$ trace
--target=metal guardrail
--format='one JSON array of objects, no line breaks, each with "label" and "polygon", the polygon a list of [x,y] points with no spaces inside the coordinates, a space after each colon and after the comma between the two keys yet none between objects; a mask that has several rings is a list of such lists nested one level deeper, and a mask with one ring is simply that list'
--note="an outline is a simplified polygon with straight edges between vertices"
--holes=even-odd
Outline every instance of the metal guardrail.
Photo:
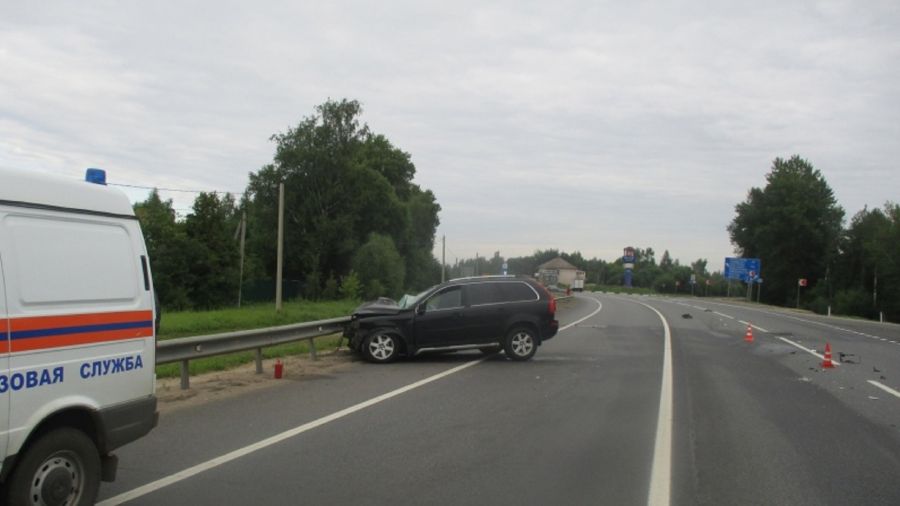
[{"label": "metal guardrail", "polygon": [[156,364],[181,362],[181,389],[189,389],[189,360],[243,351],[256,350],[256,373],[262,373],[262,348],[303,340],[310,340],[310,356],[316,360],[315,338],[342,332],[345,325],[352,319],[348,316],[338,318],[266,328],[166,340],[158,342],[156,353]]}]

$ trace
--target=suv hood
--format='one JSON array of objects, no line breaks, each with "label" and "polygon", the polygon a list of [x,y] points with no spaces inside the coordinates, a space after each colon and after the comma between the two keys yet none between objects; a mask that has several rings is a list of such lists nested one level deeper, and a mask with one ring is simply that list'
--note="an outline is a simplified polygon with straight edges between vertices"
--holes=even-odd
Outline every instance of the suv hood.
[{"label": "suv hood", "polygon": [[384,298],[379,298],[378,300],[366,302],[362,304],[353,311],[354,315],[362,316],[385,315],[391,315],[398,314],[401,310],[400,306],[392,299]]}]

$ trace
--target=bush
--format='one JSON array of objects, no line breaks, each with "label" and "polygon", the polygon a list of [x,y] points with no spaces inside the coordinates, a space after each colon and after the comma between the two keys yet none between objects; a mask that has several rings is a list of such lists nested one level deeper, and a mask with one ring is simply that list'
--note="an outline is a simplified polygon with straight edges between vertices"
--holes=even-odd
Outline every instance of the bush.
[{"label": "bush", "polygon": [[338,298],[338,285],[333,275],[330,275],[326,281],[325,286],[322,293],[322,298],[326,300],[334,300]]},{"label": "bush", "polygon": [[839,290],[835,295],[834,312],[838,314],[871,317],[873,313],[871,306],[871,295],[860,289]]},{"label": "bush", "polygon": [[362,287],[358,276],[355,271],[351,270],[349,274],[341,278],[340,293],[343,298],[354,300],[359,300],[362,294]]}]

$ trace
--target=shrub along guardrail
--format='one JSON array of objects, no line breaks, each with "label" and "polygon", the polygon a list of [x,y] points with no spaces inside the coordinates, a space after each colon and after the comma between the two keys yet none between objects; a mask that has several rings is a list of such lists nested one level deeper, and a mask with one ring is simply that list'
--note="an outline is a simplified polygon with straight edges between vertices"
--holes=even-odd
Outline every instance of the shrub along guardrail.
[{"label": "shrub along guardrail", "polygon": [[311,358],[316,359],[315,338],[343,332],[344,325],[350,322],[350,316],[260,329],[172,339],[158,342],[156,353],[156,365],[181,362],[181,389],[188,389],[190,385],[189,372],[189,360],[243,351],[256,350],[256,373],[262,373],[262,348],[303,340],[309,340]]}]

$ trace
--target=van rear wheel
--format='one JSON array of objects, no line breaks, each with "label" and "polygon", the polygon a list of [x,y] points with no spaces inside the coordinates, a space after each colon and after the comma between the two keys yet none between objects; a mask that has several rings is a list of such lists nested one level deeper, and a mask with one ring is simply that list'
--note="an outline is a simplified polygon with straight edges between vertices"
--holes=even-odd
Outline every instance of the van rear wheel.
[{"label": "van rear wheel", "polygon": [[42,436],[27,449],[7,482],[6,497],[6,505],[94,505],[99,489],[100,481],[100,460],[97,448],[91,439],[82,432],[71,428],[60,428],[52,431]]}]

